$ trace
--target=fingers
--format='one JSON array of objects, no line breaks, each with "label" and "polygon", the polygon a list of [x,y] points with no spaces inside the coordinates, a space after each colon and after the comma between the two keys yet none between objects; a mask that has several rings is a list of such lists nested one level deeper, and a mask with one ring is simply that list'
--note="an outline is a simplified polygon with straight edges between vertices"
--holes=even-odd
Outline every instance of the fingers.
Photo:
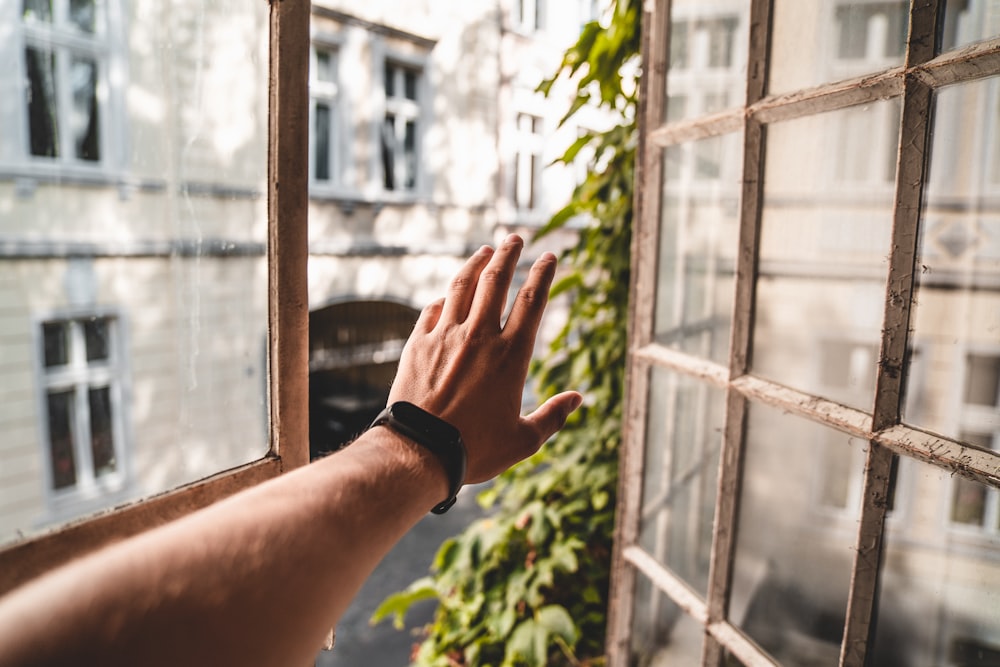
[{"label": "fingers", "polygon": [[557,261],[555,255],[550,252],[545,252],[534,263],[526,281],[519,291],[504,330],[515,336],[529,335],[533,338],[547,304],[549,290],[554,276]]},{"label": "fingers", "polygon": [[537,436],[538,447],[555,433],[562,428],[568,418],[581,404],[583,399],[582,395],[574,391],[566,391],[550,398],[529,415],[524,418],[524,422]]},{"label": "fingers", "polygon": [[414,331],[428,333],[434,329],[441,316],[445,299],[441,298],[429,304],[422,310],[414,327]]},{"label": "fingers", "polygon": [[467,260],[465,264],[452,280],[441,314],[446,321],[457,322],[464,322],[468,316],[475,296],[480,275],[489,262],[494,253],[493,249],[488,246],[483,246]]},{"label": "fingers", "polygon": [[469,316],[472,321],[499,330],[502,313],[506,299],[523,246],[523,241],[519,236],[511,234],[504,241],[481,273]]}]

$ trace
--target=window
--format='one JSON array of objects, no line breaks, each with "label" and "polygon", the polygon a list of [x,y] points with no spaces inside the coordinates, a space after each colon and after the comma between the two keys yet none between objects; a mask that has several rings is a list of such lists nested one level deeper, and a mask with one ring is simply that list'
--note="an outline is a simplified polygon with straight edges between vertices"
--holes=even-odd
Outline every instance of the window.
[{"label": "window", "polygon": [[515,207],[520,211],[532,211],[540,206],[540,193],[542,161],[542,153],[544,145],[542,118],[524,113],[517,113],[516,132],[517,150],[514,158],[513,199]]},{"label": "window", "polygon": [[[1000,356],[1000,216],[989,186],[1000,64],[995,58],[997,9],[988,2],[846,2],[657,0],[646,4],[641,177],[636,230],[628,402],[608,637],[609,665],[846,665],[977,664],[1000,651],[1000,621],[991,613],[1000,592],[1000,451]],[[724,105],[704,101],[722,90],[730,96]],[[991,34],[975,49],[951,50]],[[953,35],[936,45],[943,24]]]},{"label": "window", "polygon": [[[308,462],[308,376],[297,360],[308,357],[306,273],[306,202],[309,180],[308,123],[287,120],[308,118],[309,92],[303,70],[310,48],[308,3],[209,4],[193,15],[158,9],[129,13],[130,28],[152,39],[135,41],[129,54],[130,130],[140,134],[129,155],[130,178],[122,184],[72,178],[37,183],[31,201],[15,201],[15,187],[3,189],[5,243],[0,247],[3,345],[4,493],[0,495],[4,532],[0,549],[0,594],[80,554],[163,523]],[[115,478],[149,491],[140,475],[149,474],[161,492],[43,534],[18,535],[17,530],[37,531],[35,507],[48,484],[52,498],[114,487]],[[99,27],[103,11],[116,2],[33,2],[33,19],[22,17],[22,3],[0,3],[26,35],[53,35],[30,43],[62,53],[91,44],[85,32],[65,41],[46,20],[71,28],[73,13],[94,5]],[[11,89],[3,77],[2,111],[20,110],[31,87]],[[124,320],[100,303],[119,303],[128,308],[128,340],[123,342]],[[104,72],[98,62],[97,95],[101,124],[109,120],[101,105]],[[123,356],[128,353],[129,406],[122,400]],[[20,73],[23,45],[3,42],[0,49],[14,48]],[[214,421],[211,432],[175,434]],[[156,419],[156,428],[138,428],[148,418]],[[128,423],[136,425],[137,438],[128,439]],[[222,454],[207,470],[202,459]],[[99,134],[102,164],[108,154]],[[168,92],[164,73],[178,89]],[[139,387],[143,373],[154,383]],[[222,359],[224,368],[204,361]],[[5,157],[10,145],[0,140]]]},{"label": "window", "polygon": [[544,30],[546,23],[546,17],[545,13],[546,5],[546,0],[514,0],[513,17],[513,22],[515,26],[524,31],[535,31]]},{"label": "window", "polygon": [[383,184],[385,190],[412,192],[418,190],[419,182],[421,129],[420,122],[420,89],[422,78],[421,71],[414,67],[386,60],[384,68],[385,113],[381,130],[381,149]]},{"label": "window", "polygon": [[311,55],[310,80],[311,114],[310,169],[311,179],[314,186],[319,187],[340,185],[341,181],[340,174],[338,97],[338,53],[335,48],[314,44]]},{"label": "window", "polygon": [[128,480],[125,437],[125,413],[123,401],[123,373],[121,369],[119,321],[116,317],[103,314],[52,319],[42,323],[40,352],[43,371],[45,431],[47,435],[48,484],[53,502],[79,501],[120,490]]},{"label": "window", "polygon": [[27,153],[31,156],[67,162],[97,163],[106,158],[106,141],[102,128],[106,111],[108,60],[102,3],[96,0],[23,0],[22,21],[24,36],[25,116],[27,120]]}]

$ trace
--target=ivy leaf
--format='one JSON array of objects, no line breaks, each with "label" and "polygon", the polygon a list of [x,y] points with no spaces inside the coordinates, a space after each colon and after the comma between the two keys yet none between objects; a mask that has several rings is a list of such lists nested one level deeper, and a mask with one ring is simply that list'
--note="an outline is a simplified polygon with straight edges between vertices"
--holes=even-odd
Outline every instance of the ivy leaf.
[{"label": "ivy leaf", "polygon": [[374,612],[369,622],[374,625],[379,623],[391,614],[393,618],[393,626],[397,629],[403,629],[405,625],[405,616],[410,607],[417,602],[425,600],[438,598],[437,590],[431,577],[424,577],[414,582],[403,591],[391,595],[382,602]]},{"label": "ivy leaf", "polygon": [[545,627],[533,619],[528,619],[519,624],[513,631],[506,645],[504,665],[512,667],[525,663],[534,667],[545,667],[547,662],[548,631]]},{"label": "ivy leaf", "polygon": [[562,605],[549,605],[538,610],[536,617],[539,624],[546,629],[549,634],[553,634],[562,638],[567,644],[572,645],[576,643],[579,633],[568,611]]}]

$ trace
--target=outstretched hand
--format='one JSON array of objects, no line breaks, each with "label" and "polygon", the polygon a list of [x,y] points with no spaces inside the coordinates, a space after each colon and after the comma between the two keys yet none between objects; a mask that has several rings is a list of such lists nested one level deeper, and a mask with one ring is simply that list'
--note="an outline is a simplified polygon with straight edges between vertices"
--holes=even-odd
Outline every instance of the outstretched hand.
[{"label": "outstretched hand", "polygon": [[522,238],[511,234],[496,251],[485,245],[469,259],[450,284],[448,295],[424,308],[403,351],[397,375],[390,392],[389,403],[405,399],[455,426],[461,433],[468,455],[466,483],[486,481],[533,453],[561,427],[583,399],[576,391],[563,392],[549,399],[529,415],[521,417],[521,400],[534,342],[556,267],[556,257],[547,251],[534,262],[527,279],[519,291],[506,322],[501,323],[506,299],[523,244]]}]

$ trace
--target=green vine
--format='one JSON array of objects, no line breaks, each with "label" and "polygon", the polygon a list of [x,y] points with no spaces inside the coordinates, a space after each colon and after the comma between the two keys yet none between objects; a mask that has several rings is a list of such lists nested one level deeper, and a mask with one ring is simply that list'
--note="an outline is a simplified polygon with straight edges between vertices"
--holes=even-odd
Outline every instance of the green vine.
[{"label": "green vine", "polygon": [[617,476],[618,449],[621,439],[634,170],[635,166],[640,0],[614,0],[604,22],[587,23],[576,44],[567,50],[556,74],[538,87],[547,96],[562,76],[576,84],[576,96],[562,123],[588,104],[607,109],[619,122],[606,131],[588,133],[571,145],[557,162],[573,163],[585,148],[592,152],[587,177],[575,190],[571,200],[538,232],[536,239],[574,222],[582,224],[577,243],[562,254],[563,276],[552,288],[553,295],[570,294],[567,324],[553,341],[545,358],[532,367],[533,383],[542,399],[568,387],[582,391],[587,399],[561,432],[533,457],[503,474],[478,500],[494,511],[439,547],[430,575],[385,600],[373,616],[373,623],[392,615],[400,628],[408,608],[419,600],[437,598],[439,606],[416,657],[416,664],[435,667],[478,666],[508,667],[555,665],[592,666],[602,665]]}]

